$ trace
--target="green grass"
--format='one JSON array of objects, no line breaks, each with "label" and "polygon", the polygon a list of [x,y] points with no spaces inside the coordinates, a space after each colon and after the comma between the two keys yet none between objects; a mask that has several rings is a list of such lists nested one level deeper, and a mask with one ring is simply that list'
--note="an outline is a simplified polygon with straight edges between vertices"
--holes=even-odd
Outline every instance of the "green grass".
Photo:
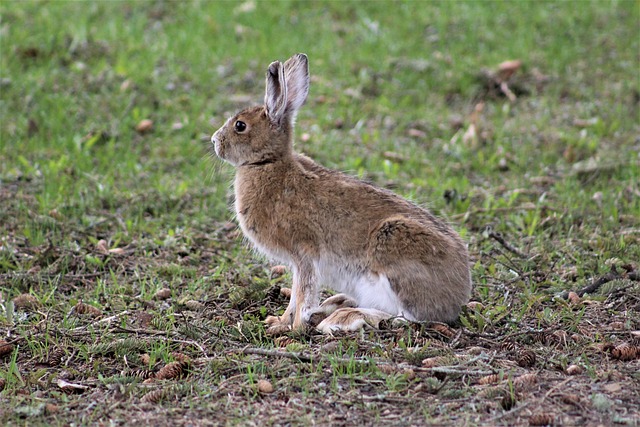
[{"label": "green grass", "polygon": [[[640,254],[640,5],[639,1],[555,2],[167,2],[162,1],[82,2],[5,1],[0,4],[0,329],[16,349],[0,358],[1,417],[13,425],[123,423],[132,417],[171,426],[186,418],[198,424],[310,424],[324,419],[334,424],[528,424],[530,416],[550,412],[563,423],[633,423],[638,414],[637,360],[617,361],[601,345],[632,341],[629,331],[640,329],[637,304],[638,284],[624,268],[637,271]],[[331,338],[308,333],[292,335],[289,343],[266,335],[262,320],[287,306],[277,287],[289,285],[289,275],[271,279],[268,262],[248,250],[230,222],[231,168],[210,155],[209,137],[236,109],[262,101],[266,65],[297,52],[308,53],[312,78],[310,97],[299,115],[296,147],[321,163],[366,178],[425,205],[452,222],[469,244],[473,262],[474,298],[484,306],[466,310],[451,337],[421,325],[398,326]],[[433,373],[414,366],[429,357],[444,357],[447,366],[469,371],[503,372],[507,378],[538,371],[537,388],[508,391],[518,400],[512,413],[475,382],[479,375]],[[126,373],[133,369],[157,369],[174,360],[176,350],[194,359],[178,389],[171,380],[148,385]],[[511,58],[524,63],[508,84],[518,96],[512,103],[487,83],[486,75]],[[612,265],[617,275],[576,307],[563,298],[611,272]],[[313,355],[310,364],[280,357],[241,354],[246,346]],[[535,366],[517,367],[515,353],[500,350],[506,342],[535,352]],[[66,394],[56,385],[59,378],[91,387],[81,395]],[[569,364],[580,364],[585,372],[556,390]],[[140,403],[148,390],[169,389],[159,404]],[[80,301],[102,311],[97,317],[73,312]],[[265,396],[255,388],[258,379],[268,379],[277,391]],[[36,297],[35,306],[14,306],[14,298],[25,293]],[[580,395],[581,415],[560,394]],[[152,131],[140,134],[135,128],[144,118],[154,121]],[[66,354],[60,364],[44,363],[56,349]],[[541,338],[540,333],[566,332],[571,339]],[[591,381],[624,386],[592,390]],[[464,137],[472,123],[478,128],[476,138]],[[156,297],[161,288],[170,288],[168,300]],[[88,404],[91,400],[108,402],[99,409]]]}]

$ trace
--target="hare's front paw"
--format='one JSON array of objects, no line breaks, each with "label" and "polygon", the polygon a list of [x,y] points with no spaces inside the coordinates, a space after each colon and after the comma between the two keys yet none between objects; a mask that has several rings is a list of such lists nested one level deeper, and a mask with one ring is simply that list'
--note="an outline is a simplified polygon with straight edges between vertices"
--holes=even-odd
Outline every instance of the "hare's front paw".
[{"label": "hare's front paw", "polygon": [[280,317],[276,316],[268,316],[264,321],[267,328],[266,333],[269,335],[281,335],[291,330],[290,316],[284,316]]}]

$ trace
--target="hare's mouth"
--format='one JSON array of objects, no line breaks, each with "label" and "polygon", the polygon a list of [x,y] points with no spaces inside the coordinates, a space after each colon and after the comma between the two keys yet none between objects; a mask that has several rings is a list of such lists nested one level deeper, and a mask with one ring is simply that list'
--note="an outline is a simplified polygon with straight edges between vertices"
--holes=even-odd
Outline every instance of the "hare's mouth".
[{"label": "hare's mouth", "polygon": [[220,140],[216,137],[217,133],[217,132],[213,134],[211,138],[211,143],[213,144],[215,152],[218,157],[222,157],[221,152],[221,145]]}]

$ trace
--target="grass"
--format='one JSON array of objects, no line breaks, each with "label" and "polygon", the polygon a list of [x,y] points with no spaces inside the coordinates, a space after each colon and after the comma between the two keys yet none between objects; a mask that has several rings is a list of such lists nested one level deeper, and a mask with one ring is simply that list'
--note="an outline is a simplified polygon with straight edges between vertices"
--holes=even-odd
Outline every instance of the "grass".
[{"label": "grass", "polygon": [[[623,357],[615,347],[626,342],[637,346],[640,242],[640,75],[640,4],[636,1],[588,2],[245,2],[8,2],[0,5],[0,332],[13,349],[0,352],[0,415],[9,425],[124,424],[139,421],[151,424],[371,425],[446,424],[524,425],[563,424],[639,424],[638,357]],[[321,163],[372,180],[429,207],[452,222],[467,241],[472,255],[475,307],[466,308],[457,325],[386,325],[379,330],[325,337],[312,333],[267,337],[262,320],[287,306],[278,288],[289,286],[289,274],[272,278],[269,261],[258,258],[243,243],[229,211],[231,169],[209,155],[208,138],[235,109],[261,101],[265,66],[301,50],[310,56],[312,91],[298,118],[297,147]],[[510,102],[491,80],[499,62],[519,58],[523,65],[508,83],[518,99]],[[186,359],[175,377],[144,383],[147,373]],[[603,285],[573,301],[566,296],[595,282]],[[497,384],[480,384],[489,372],[503,375]],[[275,392],[260,392],[258,380],[270,381]],[[135,130],[145,118],[154,122],[149,132]],[[533,364],[523,360],[526,351],[535,355]],[[566,373],[572,364],[580,368],[576,376]]]}]

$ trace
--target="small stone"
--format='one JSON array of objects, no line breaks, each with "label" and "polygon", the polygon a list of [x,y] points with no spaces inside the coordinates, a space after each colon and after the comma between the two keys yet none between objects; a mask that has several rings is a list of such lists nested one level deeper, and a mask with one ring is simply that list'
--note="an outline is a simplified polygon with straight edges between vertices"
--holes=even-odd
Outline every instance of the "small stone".
[{"label": "small stone", "polygon": [[582,373],[583,371],[582,367],[578,366],[580,365],[571,364],[573,365],[569,365],[566,369],[566,373],[569,375],[577,375]]},{"label": "small stone", "polygon": [[140,121],[136,127],[136,131],[141,134],[146,133],[152,130],[153,126],[153,121],[149,119],[145,119],[141,121]]},{"label": "small stone", "polygon": [[162,288],[155,293],[155,298],[159,300],[165,300],[171,297],[171,290],[168,288]]},{"label": "small stone", "polygon": [[259,392],[265,394],[269,394],[273,392],[274,388],[272,384],[267,380],[262,379],[257,381],[257,388]]}]

